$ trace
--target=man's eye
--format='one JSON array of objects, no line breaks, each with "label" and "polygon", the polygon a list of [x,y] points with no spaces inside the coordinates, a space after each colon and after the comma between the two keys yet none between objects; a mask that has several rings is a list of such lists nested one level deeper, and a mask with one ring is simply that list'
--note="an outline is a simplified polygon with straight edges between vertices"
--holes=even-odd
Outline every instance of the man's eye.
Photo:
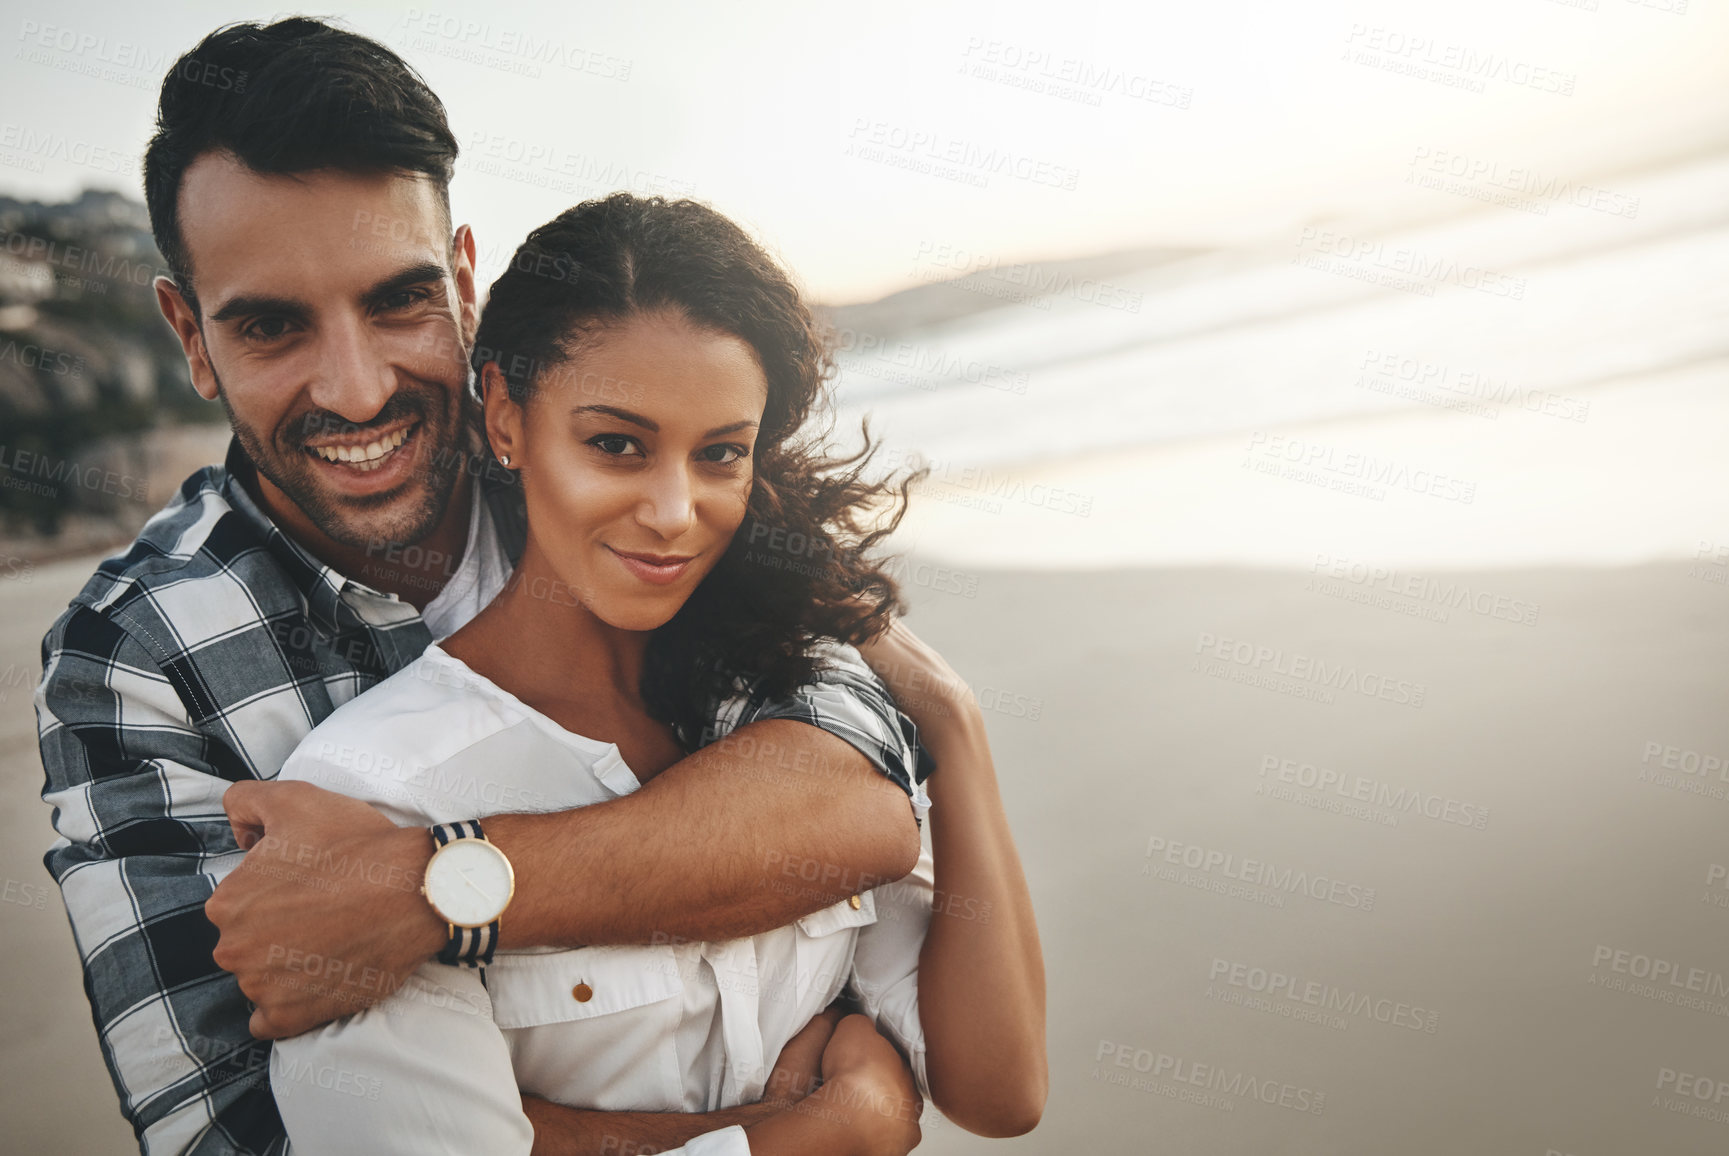
[{"label": "man's eye", "polygon": [[262,317],[248,324],[242,331],[243,337],[253,340],[264,341],[275,340],[287,334],[290,323],[285,317]]},{"label": "man's eye", "polygon": [[735,444],[727,443],[706,447],[700,452],[701,460],[722,464],[730,464],[740,460],[748,455],[748,451],[745,447]]},{"label": "man's eye", "polygon": [[588,443],[608,455],[621,456],[630,455],[632,450],[636,447],[636,440],[626,435],[610,434],[603,434],[590,439]]},{"label": "man's eye", "polygon": [[421,303],[428,299],[429,295],[428,291],[424,289],[403,289],[390,294],[380,303],[387,310],[396,310],[408,308]]}]

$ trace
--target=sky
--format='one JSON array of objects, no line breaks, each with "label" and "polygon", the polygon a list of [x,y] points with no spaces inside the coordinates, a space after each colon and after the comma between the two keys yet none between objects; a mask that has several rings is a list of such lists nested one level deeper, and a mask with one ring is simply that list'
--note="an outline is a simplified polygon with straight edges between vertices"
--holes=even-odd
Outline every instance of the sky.
[{"label": "sky", "polygon": [[[450,1],[311,9],[389,44],[420,69],[446,103],[463,150],[452,192],[455,215],[475,225],[487,280],[529,230],[577,201],[621,187],[702,198],[741,221],[785,260],[819,300],[860,301],[910,286],[940,252],[952,266],[1053,258],[1146,246],[1250,245],[1307,221],[1406,215],[1420,210],[1401,187],[1419,151],[1596,178],[1705,138],[1729,139],[1729,8],[1693,0],[1499,0],[1454,3],[1360,2],[933,4],[594,4]],[[87,186],[138,191],[137,159],[149,134],[158,79],[178,54],[220,23],[288,14],[272,5],[6,2],[0,22],[0,192],[58,199]]]}]

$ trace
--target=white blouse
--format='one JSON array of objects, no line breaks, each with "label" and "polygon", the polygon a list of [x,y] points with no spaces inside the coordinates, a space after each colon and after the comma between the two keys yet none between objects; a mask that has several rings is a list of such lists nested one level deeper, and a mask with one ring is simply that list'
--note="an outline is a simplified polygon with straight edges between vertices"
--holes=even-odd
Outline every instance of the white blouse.
[{"label": "white blouse", "polygon": [[[920,1091],[929,1099],[917,998],[917,962],[933,903],[929,852],[908,878],[856,895],[770,932],[724,942],[665,941],[645,945],[499,951],[485,972],[427,962],[378,1005],[273,1047],[272,1086],[295,1153],[305,1156],[334,1152],[527,1156],[533,1139],[518,1091],[587,1109],[705,1112],[757,1101],[783,1045],[850,983],[868,1015],[909,1055]],[[303,780],[372,803],[399,825],[421,825],[514,812],[556,812],[628,795],[641,785],[613,745],[573,734],[433,645],[418,660],[338,710],[304,739],[282,768],[281,780]],[[693,1139],[679,1152],[744,1156],[750,1148],[736,1125]],[[807,864],[783,864],[786,887],[807,890],[814,875]],[[339,962],[303,960],[309,983],[344,970]]]}]

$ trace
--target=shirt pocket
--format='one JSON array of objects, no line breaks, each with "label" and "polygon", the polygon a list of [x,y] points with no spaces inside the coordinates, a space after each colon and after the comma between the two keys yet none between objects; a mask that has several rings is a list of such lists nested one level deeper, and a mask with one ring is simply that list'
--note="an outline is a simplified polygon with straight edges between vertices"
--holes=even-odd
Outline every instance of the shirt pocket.
[{"label": "shirt pocket", "polygon": [[653,946],[587,947],[557,952],[500,954],[486,971],[486,982],[496,1024],[505,1030],[575,1022],[644,1007],[678,996],[684,991],[676,957],[670,948]]},{"label": "shirt pocket", "polygon": [[[813,1014],[823,1009],[840,993],[849,976],[858,929],[876,923],[877,915],[873,894],[866,891],[796,920],[797,987],[800,1006],[811,1008]],[[858,907],[853,906],[853,898],[858,899]]]}]

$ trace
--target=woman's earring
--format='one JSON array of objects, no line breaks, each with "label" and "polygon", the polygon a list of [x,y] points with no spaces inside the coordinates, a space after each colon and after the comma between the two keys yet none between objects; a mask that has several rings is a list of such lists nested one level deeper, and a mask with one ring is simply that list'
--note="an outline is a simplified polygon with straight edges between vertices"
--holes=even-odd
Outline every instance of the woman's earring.
[{"label": "woman's earring", "polygon": [[509,467],[511,459],[509,454],[503,454],[500,459],[502,466]]}]

